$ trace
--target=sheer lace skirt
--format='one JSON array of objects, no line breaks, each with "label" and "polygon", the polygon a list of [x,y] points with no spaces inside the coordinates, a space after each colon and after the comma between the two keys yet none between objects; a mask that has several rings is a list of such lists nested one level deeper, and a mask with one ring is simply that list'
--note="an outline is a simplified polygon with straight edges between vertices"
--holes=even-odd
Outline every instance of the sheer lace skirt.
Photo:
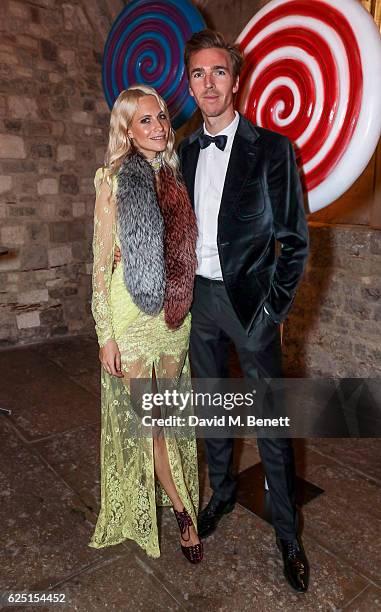
[{"label": "sheer lace skirt", "polygon": [[[94,533],[89,545],[96,548],[117,544],[129,538],[135,541],[152,557],[160,557],[156,511],[157,505],[171,505],[170,500],[159,483],[155,480],[152,433],[141,428],[141,406],[137,408],[133,393],[132,379],[147,379],[151,382],[153,371],[159,392],[162,378],[172,386],[182,390],[190,390],[190,369],[188,355],[188,348],[190,328],[190,314],[179,329],[172,331],[165,324],[163,312],[154,317],[141,312],[121,335],[115,338],[121,354],[123,380],[110,376],[102,368],[101,379],[101,507]],[[198,478],[196,442],[194,436],[174,436],[172,431],[167,436],[165,427],[162,432],[165,437],[172,476],[180,497],[195,523],[198,506]]]}]

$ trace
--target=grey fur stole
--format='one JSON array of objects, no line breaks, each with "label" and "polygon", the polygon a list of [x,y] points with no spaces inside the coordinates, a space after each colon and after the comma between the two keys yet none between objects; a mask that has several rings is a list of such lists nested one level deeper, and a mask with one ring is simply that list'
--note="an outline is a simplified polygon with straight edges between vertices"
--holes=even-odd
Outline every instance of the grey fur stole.
[{"label": "grey fur stole", "polygon": [[164,250],[164,223],[157,199],[155,184],[155,177],[153,169],[140,153],[134,153],[127,156],[119,170],[118,177],[118,186],[116,195],[118,214],[119,233],[121,244],[121,254],[124,267],[124,281],[127,289],[136,305],[147,314],[154,315],[160,313],[164,303],[166,280]]}]

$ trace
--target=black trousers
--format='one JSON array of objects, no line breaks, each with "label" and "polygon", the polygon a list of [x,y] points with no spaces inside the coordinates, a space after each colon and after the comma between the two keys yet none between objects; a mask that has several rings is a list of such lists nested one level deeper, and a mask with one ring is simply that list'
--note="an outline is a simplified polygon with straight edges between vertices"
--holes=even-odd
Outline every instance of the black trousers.
[{"label": "black trousers", "polygon": [[[232,306],[223,282],[213,281],[196,276],[194,299],[191,310],[192,318],[190,349],[191,364],[195,376],[199,378],[225,378],[229,376],[228,367],[229,344],[233,342],[237,351],[243,373],[246,378],[278,378],[282,377],[280,331],[278,326],[263,311],[250,337],[246,334]],[[298,518],[295,505],[295,473],[293,449],[291,440],[286,438],[266,439],[258,437],[257,442],[268,484],[271,500],[272,516],[276,534],[282,539],[292,539],[296,537],[298,526]],[[207,438],[205,441],[210,483],[215,495],[222,500],[229,500],[235,497],[236,482],[233,472],[233,449],[234,439]]]}]

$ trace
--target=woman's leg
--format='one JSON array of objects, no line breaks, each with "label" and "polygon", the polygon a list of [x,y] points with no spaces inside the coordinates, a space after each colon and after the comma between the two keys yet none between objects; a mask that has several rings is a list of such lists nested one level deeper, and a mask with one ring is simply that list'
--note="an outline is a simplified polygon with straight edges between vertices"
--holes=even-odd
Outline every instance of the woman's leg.
[{"label": "woman's leg", "polygon": [[[172,475],[168,458],[166,443],[164,436],[158,435],[153,437],[154,457],[155,472],[158,479],[171,501],[175,510],[179,512],[183,512],[184,505],[178,494]],[[187,540],[180,539],[183,546],[191,546],[199,543],[200,541],[194,525],[189,527],[189,540],[186,534]]]},{"label": "woman's leg", "polygon": [[[169,461],[166,440],[163,434],[163,428],[153,428],[153,446],[155,473],[157,478],[173,504],[174,511],[182,512],[184,508],[184,504],[179,496],[172,474]],[[163,356],[158,370],[165,372],[166,378],[178,377],[179,363],[168,358],[164,358],[165,368],[163,368]],[[185,541],[181,536],[181,544],[184,546],[191,546],[199,543],[200,541],[194,525],[189,527],[189,539],[187,532]],[[157,386],[154,368],[152,373],[153,387],[153,393],[157,392]],[[161,417],[160,409],[156,408],[152,415],[156,417]]]}]

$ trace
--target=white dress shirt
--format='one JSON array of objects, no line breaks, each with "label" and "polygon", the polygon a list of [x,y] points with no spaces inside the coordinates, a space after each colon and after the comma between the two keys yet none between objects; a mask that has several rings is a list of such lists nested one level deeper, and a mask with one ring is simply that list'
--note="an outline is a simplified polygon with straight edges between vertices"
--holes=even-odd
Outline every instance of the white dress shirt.
[{"label": "white dress shirt", "polygon": [[[220,208],[222,194],[233,141],[239,122],[239,114],[235,110],[235,118],[230,124],[218,133],[227,135],[227,142],[224,151],[219,150],[213,142],[206,148],[200,150],[195,179],[194,201],[198,228],[198,237],[196,249],[198,263],[196,274],[215,280],[222,280],[222,275],[218,252],[217,241],[218,216]],[[210,134],[206,129],[204,123],[204,132],[212,137],[218,134]]]}]

